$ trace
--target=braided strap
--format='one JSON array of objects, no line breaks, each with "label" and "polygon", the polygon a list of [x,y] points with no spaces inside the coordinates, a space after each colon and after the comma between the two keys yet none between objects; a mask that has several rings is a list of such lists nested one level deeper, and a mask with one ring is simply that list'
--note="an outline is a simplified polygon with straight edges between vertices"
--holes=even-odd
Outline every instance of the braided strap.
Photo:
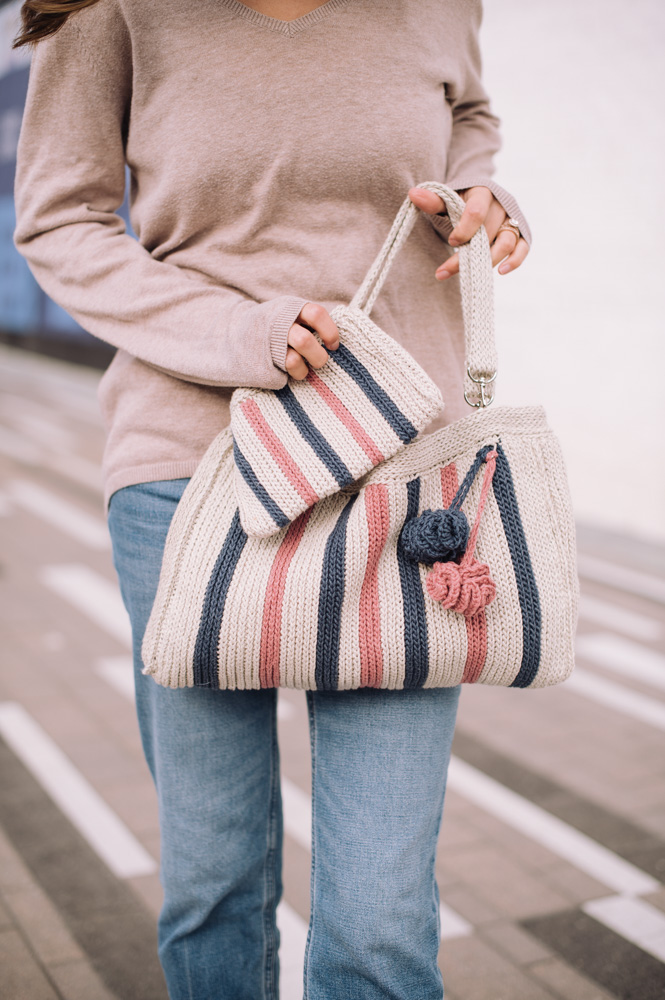
[{"label": "braided strap", "polygon": [[[493,278],[489,239],[482,225],[471,240],[458,249],[460,282],[465,338],[466,376],[464,386],[465,399],[471,406],[483,406],[492,401],[484,393],[484,385],[494,380],[497,370],[497,362],[494,331]],[[394,260],[414,226],[419,210],[407,195],[397,214],[387,238],[350,304],[369,315]],[[427,181],[416,186],[432,191],[442,197],[453,225],[457,225],[465,208],[465,202],[457,192],[436,181]]]}]

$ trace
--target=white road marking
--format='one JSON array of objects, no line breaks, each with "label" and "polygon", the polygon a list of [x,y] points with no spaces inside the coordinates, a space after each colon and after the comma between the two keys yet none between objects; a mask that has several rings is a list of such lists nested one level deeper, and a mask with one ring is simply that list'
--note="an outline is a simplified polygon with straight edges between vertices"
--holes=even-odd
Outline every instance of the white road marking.
[{"label": "white road marking", "polygon": [[156,862],[50,737],[20,704],[15,702],[0,703],[0,732],[13,751],[36,778],[45,790],[116,876],[126,878],[150,874],[157,870]]},{"label": "white road marking", "polygon": [[280,995],[283,1000],[302,1000],[303,992],[303,981],[304,959],[308,929],[306,922],[283,900],[277,907],[277,924],[281,935],[280,948]]},{"label": "white road marking", "polygon": [[131,702],[135,701],[135,687],[133,667],[133,661],[131,656],[101,657],[95,667],[95,671],[112,687],[121,695]]},{"label": "white road marking", "polygon": [[652,892],[660,888],[660,882],[571,826],[454,755],[449,764],[448,785],[454,791],[545,847],[574,866],[617,892],[638,894]]},{"label": "white road marking", "polygon": [[575,666],[574,671],[562,686],[574,692],[659,729],[665,732],[665,703],[632,690]]},{"label": "white road marking", "polygon": [[27,480],[14,480],[8,484],[9,493],[14,502],[88,547],[98,551],[110,550],[110,536],[106,525],[102,519],[91,515],[76,505],[65,500],[50,491]]},{"label": "white road marking", "polygon": [[665,581],[657,577],[624,567],[618,564],[585,554],[578,553],[577,565],[580,576],[616,589],[660,603],[665,603]]},{"label": "white road marking", "polygon": [[644,646],[621,637],[606,633],[577,636],[576,652],[586,660],[606,669],[665,691],[665,656]]},{"label": "white road marking", "polygon": [[619,895],[592,900],[582,905],[582,910],[659,960],[665,963],[665,913],[646,901]]},{"label": "white road marking", "polygon": [[131,626],[117,586],[106,578],[84,565],[83,564],[44,566],[39,572],[40,581],[75,607],[117,640],[126,646],[131,647]]},{"label": "white road marking", "polygon": [[580,618],[584,620],[625,634],[643,641],[657,641],[662,638],[664,631],[663,626],[653,618],[623,608],[617,604],[596,598],[586,594],[581,594],[579,604]]},{"label": "white road marking", "polygon": [[458,937],[467,936],[474,932],[473,925],[446,904],[442,902],[439,907],[441,924],[441,940],[451,940]]},{"label": "white road marking", "polygon": [[7,517],[14,513],[14,508],[8,496],[5,492],[0,491],[0,517]]},{"label": "white road marking", "polygon": [[0,452],[11,459],[30,465],[39,465],[42,457],[42,449],[38,448],[33,445],[22,436],[4,427],[0,427]]},{"label": "white road marking", "polygon": [[98,493],[103,492],[100,466],[72,453],[54,452],[43,448],[28,439],[25,435],[0,427],[0,452],[15,461],[38,469],[43,468],[51,469],[61,475]]}]

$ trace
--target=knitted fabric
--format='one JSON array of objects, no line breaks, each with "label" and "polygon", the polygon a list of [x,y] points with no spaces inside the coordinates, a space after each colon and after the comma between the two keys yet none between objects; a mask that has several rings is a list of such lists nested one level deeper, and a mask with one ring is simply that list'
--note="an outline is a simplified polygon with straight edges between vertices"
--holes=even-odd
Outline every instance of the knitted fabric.
[{"label": "knitted fabric", "polygon": [[[363,480],[320,501],[268,539],[249,536],[242,530],[233,493],[234,460],[230,427],[221,432],[191,480],[177,508],[168,534],[159,586],[143,643],[144,672],[166,687],[205,686],[242,690],[278,686],[306,689],[340,690],[371,686],[394,689],[480,683],[536,688],[563,682],[572,672],[578,588],[573,517],[561,451],[540,407],[499,407],[473,413],[452,425],[417,439],[392,459],[373,468]],[[400,540],[405,524],[426,510],[448,507],[482,447],[496,447],[496,468],[477,533],[474,557],[489,567],[496,589],[496,599],[469,617],[446,608],[428,593],[427,579],[433,567],[409,559]],[[464,502],[469,520],[478,512],[482,484],[477,474]]]}]

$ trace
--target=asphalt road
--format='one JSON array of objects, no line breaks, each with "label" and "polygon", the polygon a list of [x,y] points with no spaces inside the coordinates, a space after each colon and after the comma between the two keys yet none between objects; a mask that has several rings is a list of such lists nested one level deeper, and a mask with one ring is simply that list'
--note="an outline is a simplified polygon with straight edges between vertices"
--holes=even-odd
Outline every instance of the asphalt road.
[{"label": "asphalt road", "polygon": [[[1,1000],[145,1000],[167,997],[155,952],[155,920],[162,897],[158,878],[159,836],[154,790],[142,755],[134,713],[128,623],[118,592],[101,501],[99,467],[103,438],[95,394],[98,373],[3,348],[0,352],[0,500],[2,652],[0,666],[0,992]],[[442,906],[441,964],[448,1000],[662,1000],[665,985],[665,550],[579,525],[582,600],[577,667],[570,682],[540,691],[464,686],[456,731],[437,864]],[[280,732],[286,817],[285,900],[281,906],[283,1000],[301,998],[301,968],[309,909],[309,746],[303,694],[289,691],[280,693]]]}]

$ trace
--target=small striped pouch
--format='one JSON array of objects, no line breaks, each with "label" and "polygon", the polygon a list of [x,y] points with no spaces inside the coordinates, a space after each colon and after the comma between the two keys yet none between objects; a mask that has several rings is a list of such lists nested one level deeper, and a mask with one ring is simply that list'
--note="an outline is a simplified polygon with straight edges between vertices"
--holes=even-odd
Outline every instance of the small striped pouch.
[{"label": "small striped pouch", "polygon": [[267,537],[279,531],[316,502],[343,489],[407,446],[444,407],[439,389],[408,352],[370,319],[368,315],[394,256],[411,228],[405,225],[403,206],[378,256],[350,306],[338,305],[330,312],[340,334],[340,344],[323,367],[310,370],[304,380],[290,378],[280,390],[240,387],[234,391],[229,409],[235,467],[234,484],[242,529],[250,536]]}]

